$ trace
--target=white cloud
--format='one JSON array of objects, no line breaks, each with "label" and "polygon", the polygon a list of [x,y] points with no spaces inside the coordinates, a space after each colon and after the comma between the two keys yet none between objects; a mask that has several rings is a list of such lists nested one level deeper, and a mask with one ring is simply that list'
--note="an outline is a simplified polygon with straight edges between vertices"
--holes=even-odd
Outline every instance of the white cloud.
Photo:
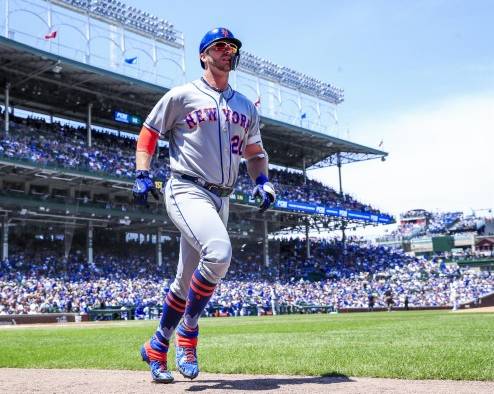
[{"label": "white cloud", "polygon": [[[418,208],[443,211],[477,209],[494,207],[494,173],[493,168],[494,146],[494,93],[481,95],[456,97],[428,104],[388,118],[383,117],[355,126],[362,138],[357,138],[355,142],[377,146],[380,140],[384,140],[383,150],[390,152],[385,163],[377,160],[342,166],[343,190],[352,194],[359,200],[396,215],[409,209]],[[338,189],[337,171],[333,169],[323,169],[309,173]]]}]

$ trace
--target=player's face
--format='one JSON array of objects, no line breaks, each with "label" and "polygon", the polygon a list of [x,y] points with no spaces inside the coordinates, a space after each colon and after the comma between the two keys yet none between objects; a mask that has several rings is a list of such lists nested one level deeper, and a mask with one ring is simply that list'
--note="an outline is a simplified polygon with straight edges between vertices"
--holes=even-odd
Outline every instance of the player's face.
[{"label": "player's face", "polygon": [[236,54],[238,50],[237,46],[231,43],[221,41],[212,45],[206,52],[207,58],[206,62],[211,68],[211,66],[221,71],[225,72],[229,72],[231,69],[231,63],[232,57]]}]

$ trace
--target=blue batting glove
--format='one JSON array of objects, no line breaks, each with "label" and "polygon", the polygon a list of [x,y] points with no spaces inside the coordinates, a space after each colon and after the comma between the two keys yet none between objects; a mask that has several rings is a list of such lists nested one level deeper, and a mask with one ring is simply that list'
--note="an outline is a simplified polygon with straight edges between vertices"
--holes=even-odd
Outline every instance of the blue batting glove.
[{"label": "blue batting glove", "polygon": [[159,200],[159,193],[156,189],[153,181],[150,174],[148,170],[137,170],[136,173],[136,179],[132,189],[133,194],[134,198],[134,202],[139,205],[147,205],[148,192],[150,192],[156,200]]},{"label": "blue batting glove", "polygon": [[276,193],[273,184],[269,182],[267,177],[262,173],[256,178],[256,185],[252,193],[252,198],[254,199],[257,197],[259,197],[261,201],[259,208],[259,212],[261,213],[268,209],[274,202],[276,198]]}]

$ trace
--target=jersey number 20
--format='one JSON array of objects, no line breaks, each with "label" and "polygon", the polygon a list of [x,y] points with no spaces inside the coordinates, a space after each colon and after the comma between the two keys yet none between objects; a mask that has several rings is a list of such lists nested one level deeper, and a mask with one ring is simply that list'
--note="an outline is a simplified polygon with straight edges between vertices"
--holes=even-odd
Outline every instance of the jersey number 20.
[{"label": "jersey number 20", "polygon": [[240,138],[238,135],[236,135],[231,138],[231,152],[234,154],[242,155],[243,153],[242,149],[244,141],[243,138],[241,141]]}]

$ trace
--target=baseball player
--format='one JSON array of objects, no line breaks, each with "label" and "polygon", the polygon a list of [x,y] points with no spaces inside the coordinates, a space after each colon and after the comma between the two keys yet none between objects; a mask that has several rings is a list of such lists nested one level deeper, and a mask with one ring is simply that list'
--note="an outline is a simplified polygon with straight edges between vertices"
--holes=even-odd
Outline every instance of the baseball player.
[{"label": "baseball player", "polygon": [[256,108],[246,97],[232,89],[228,83],[229,73],[238,65],[242,43],[227,28],[215,28],[204,35],[199,47],[200,64],[204,70],[202,78],[172,89],[161,98],[145,121],[137,142],[136,157],[136,180],[132,190],[137,203],[147,204],[148,192],[157,193],[148,170],[159,136],[168,136],[169,144],[171,175],[164,189],[166,206],[169,217],[181,232],[180,250],[176,276],[164,301],[163,312],[156,332],[141,348],[142,359],[149,364],[154,382],[167,383],[173,381],[173,377],[167,367],[167,354],[170,339],[175,329],[176,365],[179,372],[185,377],[192,379],[198,376],[199,370],[196,350],[199,332],[198,320],[211,297],[218,282],[226,275],[231,259],[232,249],[227,229],[229,198],[237,179],[241,157],[246,160],[248,173],[255,182],[253,197],[260,198],[260,211],[266,210],[275,201],[275,191],[268,179],[268,156],[263,147],[259,126],[259,118]]}]

